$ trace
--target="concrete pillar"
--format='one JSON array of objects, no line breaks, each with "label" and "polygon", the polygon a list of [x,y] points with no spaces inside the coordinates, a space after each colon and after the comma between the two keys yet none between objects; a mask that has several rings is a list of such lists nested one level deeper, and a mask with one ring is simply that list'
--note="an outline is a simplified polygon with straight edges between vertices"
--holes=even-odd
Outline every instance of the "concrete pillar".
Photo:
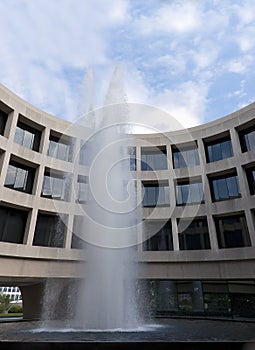
[{"label": "concrete pillar", "polygon": [[19,287],[21,291],[23,303],[23,318],[27,320],[31,320],[40,319],[42,315],[43,297],[44,287],[44,283],[37,283],[39,284],[28,285]]},{"label": "concrete pillar", "polygon": [[179,246],[178,229],[177,220],[176,218],[172,218],[171,221],[172,225],[172,229],[173,245],[173,249],[174,251],[178,251],[180,250]]},{"label": "concrete pillar", "polygon": [[193,312],[198,313],[203,313],[204,311],[204,302],[203,297],[202,282],[200,281],[193,281],[192,284],[193,291],[192,293],[193,311]]}]

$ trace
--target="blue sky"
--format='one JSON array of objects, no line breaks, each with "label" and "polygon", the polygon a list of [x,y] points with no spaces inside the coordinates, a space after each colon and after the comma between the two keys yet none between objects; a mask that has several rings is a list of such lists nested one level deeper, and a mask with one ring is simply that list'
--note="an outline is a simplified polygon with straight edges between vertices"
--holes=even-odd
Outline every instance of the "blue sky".
[{"label": "blue sky", "polygon": [[[177,1],[157,0],[35,0],[0,0],[0,82],[26,100],[38,107],[61,118],[71,120],[78,116],[84,93],[84,79],[88,67],[92,68],[94,75],[96,100],[95,105],[101,106],[116,62],[122,62],[125,90],[128,102],[145,103],[165,110],[186,126],[191,126],[215,119],[232,112],[254,101],[255,97],[254,81],[255,75],[255,0],[213,0],[209,1],[197,0],[181,0]],[[157,122],[152,118],[149,122],[152,126]],[[164,128],[168,128],[167,119]]]}]

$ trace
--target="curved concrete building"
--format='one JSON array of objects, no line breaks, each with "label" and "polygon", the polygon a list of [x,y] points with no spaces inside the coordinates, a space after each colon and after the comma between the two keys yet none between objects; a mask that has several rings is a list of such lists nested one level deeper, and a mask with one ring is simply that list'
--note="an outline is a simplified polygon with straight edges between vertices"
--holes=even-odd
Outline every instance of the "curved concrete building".
[{"label": "curved concrete building", "polygon": [[[210,123],[189,129],[161,134],[135,135],[130,145],[130,166],[136,181],[137,197],[146,228],[143,232],[138,232],[137,261],[137,278],[147,282],[157,292],[156,312],[166,314],[190,313],[231,315],[241,316],[240,303],[249,299],[249,303],[243,308],[250,309],[249,305],[255,306],[255,199],[255,102],[243,109]],[[0,90],[0,162],[1,166],[0,183],[0,285],[13,285],[21,287],[24,304],[24,317],[38,317],[43,286],[46,279],[56,279],[67,285],[71,279],[80,279],[79,265],[86,257],[82,249],[83,243],[76,231],[77,224],[82,213],[80,204],[85,202],[88,169],[85,155],[76,156],[89,134],[89,130],[75,128],[68,122],[52,116],[30,105],[1,85]],[[150,230],[157,233],[150,237]],[[73,190],[68,192],[70,185]]]}]

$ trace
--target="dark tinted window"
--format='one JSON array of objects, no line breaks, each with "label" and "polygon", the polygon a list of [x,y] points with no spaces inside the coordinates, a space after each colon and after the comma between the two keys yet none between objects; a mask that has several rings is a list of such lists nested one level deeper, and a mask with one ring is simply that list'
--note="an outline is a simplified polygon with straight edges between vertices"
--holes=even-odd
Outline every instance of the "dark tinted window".
[{"label": "dark tinted window", "polygon": [[28,126],[21,122],[18,122],[15,133],[14,141],[19,144],[27,148],[37,151],[39,151],[41,132],[29,126]]},{"label": "dark tinted window", "polygon": [[254,126],[240,132],[239,133],[240,140],[242,152],[245,152],[255,149],[255,126]]},{"label": "dark tinted window", "polygon": [[195,182],[195,181],[190,182],[186,181],[185,182],[179,181],[178,181],[176,185],[176,201],[177,205],[193,204],[200,203],[204,202],[204,195],[202,183],[203,182],[199,181]]},{"label": "dark tinted window", "polygon": [[50,136],[49,144],[48,155],[55,158],[66,161],[71,161],[71,148],[70,144],[63,142],[63,140],[61,139],[59,139],[53,136]]},{"label": "dark tinted window", "polygon": [[228,158],[233,156],[232,144],[229,136],[220,140],[212,141],[207,143],[206,141],[205,145],[207,162],[213,162]]},{"label": "dark tinted window", "polygon": [[4,135],[5,128],[8,116],[8,114],[1,110],[0,111],[0,135]]},{"label": "dark tinted window", "polygon": [[214,201],[225,200],[233,198],[240,197],[240,193],[239,184],[238,180],[237,175],[227,175],[229,176],[215,178],[211,178],[210,181],[211,191],[212,193],[212,197]]},{"label": "dark tinted window", "polygon": [[150,148],[142,147],[141,152],[141,170],[163,170],[167,169],[166,147],[158,147]]},{"label": "dark tinted window", "polygon": [[172,147],[173,163],[173,167],[175,168],[179,168],[192,167],[200,164],[198,151],[197,147],[192,146],[194,147],[182,149]]},{"label": "dark tinted window", "polygon": [[34,179],[35,169],[19,164],[15,162],[11,161],[8,167],[4,186],[12,189],[28,193],[32,193]]},{"label": "dark tinted window", "polygon": [[255,169],[254,167],[252,168],[246,169],[246,173],[249,186],[250,192],[253,196],[255,193]]},{"label": "dark tinted window", "polygon": [[179,239],[180,250],[191,250],[206,249],[210,249],[210,242],[207,221],[205,217],[200,219],[194,219],[191,223],[185,219],[181,219],[178,223]]},{"label": "dark tinted window", "polygon": [[27,212],[20,210],[15,209],[2,206],[0,206],[0,241],[8,242],[13,243],[17,243],[22,244],[24,235],[27,218]]},{"label": "dark tinted window", "polygon": [[84,235],[85,226],[84,219],[82,216],[76,216],[74,217],[73,228],[73,232],[72,239],[71,248],[76,249],[83,249],[86,247],[86,243],[82,238]]},{"label": "dark tinted window", "polygon": [[215,220],[219,248],[230,248],[250,246],[251,244],[245,217],[243,214],[232,215],[234,216],[220,217],[216,217]]},{"label": "dark tinted window", "polygon": [[48,215],[39,213],[37,219],[34,238],[33,245],[37,246],[58,247],[64,247],[65,238],[66,232],[66,227],[64,223],[60,217],[55,215]]},{"label": "dark tinted window", "polygon": [[161,184],[157,182],[153,183],[148,183],[144,182],[142,183],[143,187],[143,201],[142,203],[143,207],[151,207],[169,205],[170,201],[169,192],[169,188],[167,184]]},{"label": "dark tinted window", "polygon": [[47,173],[44,176],[43,186],[42,189],[41,196],[44,197],[61,200],[67,200],[68,192],[67,194],[68,188],[68,179],[63,177]]},{"label": "dark tinted window", "polygon": [[147,221],[145,222],[144,223],[144,237],[150,237],[143,244],[143,250],[150,251],[162,251],[173,250],[172,232],[171,221],[169,221],[166,223],[159,222],[155,221]]}]

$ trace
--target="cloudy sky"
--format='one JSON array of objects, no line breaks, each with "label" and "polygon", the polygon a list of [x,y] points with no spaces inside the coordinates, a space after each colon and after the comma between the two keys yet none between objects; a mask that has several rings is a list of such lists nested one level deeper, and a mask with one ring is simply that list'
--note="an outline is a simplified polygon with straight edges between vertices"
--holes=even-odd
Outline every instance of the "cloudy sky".
[{"label": "cloudy sky", "polygon": [[254,101],[255,97],[254,79],[255,75],[255,0],[178,0],[10,0],[0,0],[0,82],[26,100],[38,107],[61,118],[71,120],[78,116],[84,93],[84,78],[89,67],[93,70],[95,85],[96,104],[101,105],[115,65],[121,61],[124,74],[125,90],[128,101],[147,104],[166,110],[186,126],[191,126],[215,119],[232,112]]}]

